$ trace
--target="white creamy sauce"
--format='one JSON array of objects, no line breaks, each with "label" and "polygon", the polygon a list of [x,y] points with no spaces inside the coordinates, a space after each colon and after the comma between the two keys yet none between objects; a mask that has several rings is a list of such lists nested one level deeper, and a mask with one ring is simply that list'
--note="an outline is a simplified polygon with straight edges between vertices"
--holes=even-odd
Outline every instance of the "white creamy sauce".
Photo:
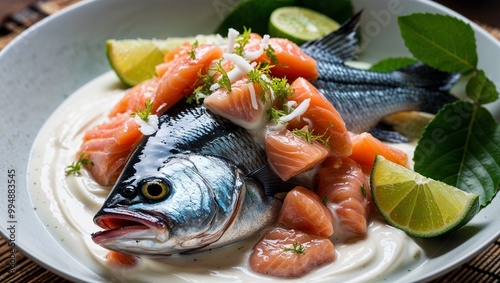
[{"label": "white creamy sauce", "polygon": [[[280,281],[280,279],[263,276],[252,272],[248,265],[248,258],[253,246],[260,236],[206,253],[172,257],[160,260],[156,260],[143,258],[136,267],[128,269],[115,268],[107,264],[105,258],[107,250],[92,242],[90,235],[94,232],[101,230],[93,221],[93,217],[103,203],[111,188],[101,186],[95,183],[83,169],[80,176],[65,176],[65,168],[76,159],[75,153],[80,147],[84,133],[92,127],[105,121],[110,108],[120,99],[125,90],[121,89],[115,74],[111,71],[90,82],[78,90],[61,105],[46,122],[39,134],[32,150],[28,171],[28,182],[31,198],[37,213],[51,235],[58,240],[65,250],[84,265],[94,272],[103,276],[113,276],[117,281],[144,282],[180,282],[247,282]],[[333,263],[325,265],[301,278],[285,282],[318,282],[322,281],[351,282],[371,282],[379,280],[393,272],[413,270],[424,262],[426,258],[421,248],[403,232],[387,225],[376,216],[368,227],[368,234],[366,238],[349,243],[341,243],[335,242],[336,258]],[[411,153],[414,147],[406,145],[399,146]]]}]

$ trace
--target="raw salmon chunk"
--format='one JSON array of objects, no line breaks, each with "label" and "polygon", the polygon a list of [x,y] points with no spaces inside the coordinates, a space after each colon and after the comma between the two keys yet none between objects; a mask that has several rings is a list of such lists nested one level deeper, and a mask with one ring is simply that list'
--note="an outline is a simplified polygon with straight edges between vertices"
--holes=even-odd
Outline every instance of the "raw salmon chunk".
[{"label": "raw salmon chunk", "polygon": [[171,50],[164,55],[164,62],[170,62],[179,57],[180,56],[184,56],[194,47],[187,41],[181,45]]},{"label": "raw salmon chunk", "polygon": [[220,88],[204,99],[204,105],[210,110],[216,114],[226,118],[238,125],[246,129],[255,129],[260,127],[267,122],[266,111],[261,99],[262,89],[255,83],[249,83],[247,78],[243,78],[232,84],[230,94],[227,90]]},{"label": "raw salmon chunk", "polygon": [[341,158],[349,156],[352,152],[352,146],[349,134],[346,128],[345,123],[340,115],[333,105],[309,82],[303,78],[297,78],[291,85],[294,89],[294,95],[287,100],[295,101],[299,104],[305,100],[310,98],[309,106],[307,110],[304,114],[290,122],[289,127],[294,128],[301,128],[306,125],[309,125],[315,135],[319,136],[323,136],[323,139],[328,141],[329,149],[329,155]]},{"label": "raw salmon chunk", "polygon": [[333,217],[331,212],[314,192],[304,187],[299,186],[287,193],[278,217],[278,223],[286,227],[287,228],[299,230],[306,233],[327,237],[331,236],[333,233]]},{"label": "raw salmon chunk", "polygon": [[139,129],[139,125],[135,122],[134,118],[128,114],[118,114],[108,121],[89,130],[84,136],[83,142],[77,154],[78,158],[81,154],[85,154],[85,158],[89,159],[93,165],[86,167],[96,182],[102,185],[107,186],[113,185],[116,181],[122,170],[132,150],[138,143],[143,136]]},{"label": "raw salmon chunk", "polygon": [[108,116],[112,117],[120,113],[130,113],[135,112],[139,109],[143,110],[145,107],[145,103],[152,99],[154,93],[158,84],[159,78],[153,78],[139,84],[128,90],[120,101],[113,107]]},{"label": "raw salmon chunk", "polygon": [[268,133],[265,138],[265,146],[268,162],[279,177],[285,181],[320,164],[328,155],[328,150],[321,144],[313,139],[310,143],[304,138],[296,135],[291,131],[285,129],[281,131]]},{"label": "raw salmon chunk", "polygon": [[327,205],[333,213],[334,223],[334,237],[340,239],[346,240],[352,238],[365,236],[370,217],[371,209],[371,199],[369,183],[364,173],[359,165],[351,159],[347,158],[340,159],[334,158],[328,158],[323,164],[317,174],[317,178],[318,184],[316,193],[321,198],[325,198]]},{"label": "raw salmon chunk", "polygon": [[[316,67],[316,60],[302,51],[300,47],[288,39],[280,38],[270,38],[268,42],[269,46],[271,46],[274,51],[274,55],[278,62],[276,63],[270,62],[274,66],[271,70],[271,75],[280,78],[287,78],[290,82],[300,77],[307,79],[312,81],[318,77],[318,71]],[[255,61],[259,62],[268,62],[272,59],[265,53]]]},{"label": "raw salmon chunk", "polygon": [[291,278],[302,276],[321,266],[334,261],[335,257],[334,244],[327,238],[312,235],[295,230],[289,230],[281,228],[275,228],[266,232],[256,245],[250,257],[250,267],[255,272],[269,276]]},{"label": "raw salmon chunk", "polygon": [[375,159],[376,155],[383,155],[386,159],[401,165],[403,166],[407,166],[408,158],[407,154],[405,152],[390,146],[382,142],[373,136],[369,133],[362,133],[360,134],[351,134],[351,138],[353,150],[350,158],[354,160],[359,164],[360,164],[364,172],[368,174],[371,170],[373,166]]},{"label": "raw salmon chunk", "polygon": [[220,47],[211,45],[202,45],[194,48],[194,58],[189,54],[182,54],[171,61],[168,69],[159,80],[157,88],[152,98],[153,106],[153,113],[162,113],[178,102],[186,95],[191,94],[196,87],[199,80],[199,75],[204,75],[212,62],[222,57],[222,50]]},{"label": "raw salmon chunk", "polygon": [[114,251],[108,251],[108,252],[105,257],[108,264],[118,268],[131,268],[137,265],[139,260],[139,258],[138,257],[129,255]]}]

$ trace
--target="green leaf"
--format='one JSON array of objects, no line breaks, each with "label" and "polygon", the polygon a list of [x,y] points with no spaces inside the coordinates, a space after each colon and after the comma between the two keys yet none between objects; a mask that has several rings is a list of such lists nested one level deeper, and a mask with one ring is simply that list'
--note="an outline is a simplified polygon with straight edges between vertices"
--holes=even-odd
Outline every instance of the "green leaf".
[{"label": "green leaf", "polygon": [[481,104],[485,104],[493,102],[498,99],[499,95],[493,82],[486,77],[484,71],[480,70],[468,81],[466,88],[466,92],[468,97],[477,102]]},{"label": "green leaf", "polygon": [[500,132],[500,126],[486,109],[476,104],[459,101],[442,108],[426,128],[414,152],[415,171],[425,176],[441,181],[465,191],[478,194],[480,203],[484,208],[493,198],[498,190],[500,179]]},{"label": "green leaf", "polygon": [[405,16],[398,17],[398,21],[402,36],[406,45],[412,54],[419,60],[430,66],[442,71],[452,73],[456,72],[464,74],[476,69],[478,58],[477,59],[476,42],[473,30],[470,25],[456,18],[446,15],[423,13],[416,13]]},{"label": "green leaf", "polygon": [[371,66],[369,70],[373,71],[384,72],[389,72],[397,70],[403,68],[407,67],[417,62],[417,60],[413,58],[405,57],[394,57],[390,58],[386,58]]}]

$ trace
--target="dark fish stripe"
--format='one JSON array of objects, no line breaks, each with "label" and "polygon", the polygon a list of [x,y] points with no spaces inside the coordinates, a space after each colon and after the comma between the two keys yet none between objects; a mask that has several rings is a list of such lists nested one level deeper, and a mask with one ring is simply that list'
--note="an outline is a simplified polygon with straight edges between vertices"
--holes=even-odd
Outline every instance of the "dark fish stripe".
[{"label": "dark fish stripe", "polygon": [[374,85],[411,88],[416,87],[447,91],[458,79],[460,75],[446,73],[436,70],[421,63],[417,63],[407,68],[391,72],[376,72],[353,68],[342,64],[334,64],[324,61],[317,61],[320,80],[349,84],[369,84]]}]

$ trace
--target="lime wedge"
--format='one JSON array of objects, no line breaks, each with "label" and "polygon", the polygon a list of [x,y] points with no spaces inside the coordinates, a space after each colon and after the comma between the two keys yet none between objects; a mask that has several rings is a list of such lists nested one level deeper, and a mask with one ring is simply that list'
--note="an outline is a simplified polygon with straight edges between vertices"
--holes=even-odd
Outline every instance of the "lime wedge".
[{"label": "lime wedge", "polygon": [[317,39],[339,28],[340,24],[328,17],[318,12],[305,8],[292,6],[290,7],[282,7],[273,11],[270,17],[269,24],[269,34],[274,37],[280,37],[287,38],[299,45],[307,41]]},{"label": "lime wedge", "polygon": [[112,68],[123,83],[129,87],[134,86],[148,79],[153,78],[156,74],[155,67],[163,61],[164,54],[180,46],[185,42],[193,43],[197,40],[199,43],[216,42],[217,39],[215,35],[203,35],[205,36],[187,37],[171,37],[164,40],[150,39],[131,39],[119,40],[111,39],[106,41],[106,49],[107,57]]},{"label": "lime wedge", "polygon": [[155,76],[155,66],[163,62],[164,52],[161,51],[158,46],[153,40],[133,39],[129,40],[106,40],[106,51],[109,62],[114,71],[123,83],[128,86],[133,86],[139,83]]},{"label": "lime wedge", "polygon": [[412,236],[425,238],[437,236],[460,228],[476,215],[479,210],[478,196],[458,189],[441,182],[427,178],[409,169],[389,161],[381,156],[377,156],[371,174],[371,191],[374,202],[381,215],[389,224],[402,230]]}]

